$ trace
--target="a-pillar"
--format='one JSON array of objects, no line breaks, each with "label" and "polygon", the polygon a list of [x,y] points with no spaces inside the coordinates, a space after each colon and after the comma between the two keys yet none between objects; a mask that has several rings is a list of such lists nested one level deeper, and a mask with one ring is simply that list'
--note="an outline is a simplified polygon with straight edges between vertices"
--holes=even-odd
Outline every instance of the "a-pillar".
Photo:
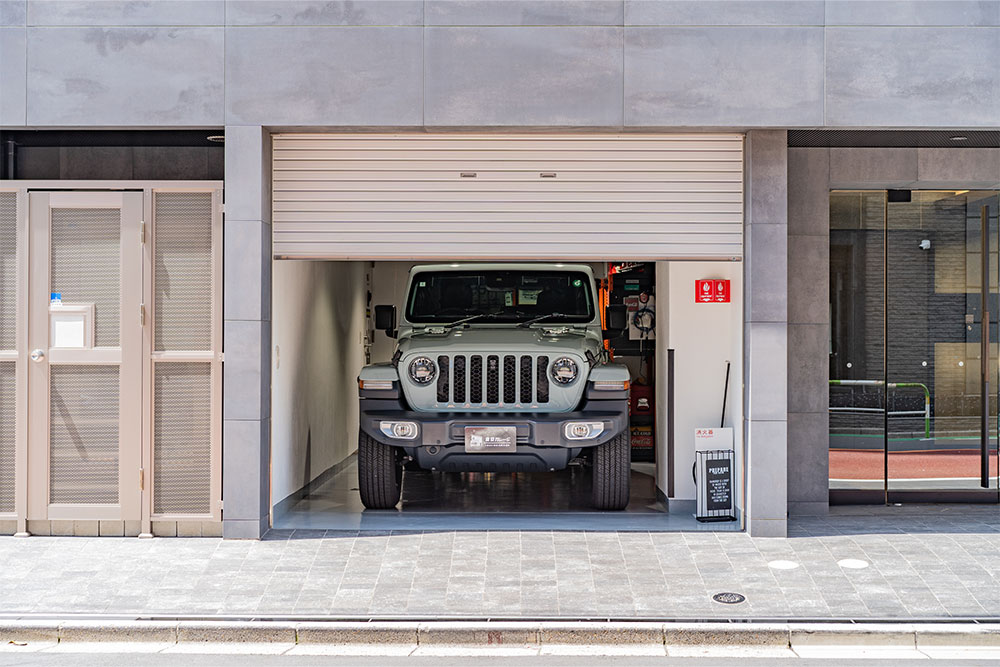
[{"label": "a-pillar", "polygon": [[270,331],[271,237],[270,214],[270,134],[260,126],[227,126],[225,132],[224,316],[223,471],[223,537],[259,539],[269,527],[270,373]]},{"label": "a-pillar", "polygon": [[746,165],[744,289],[744,379],[744,428],[747,451],[747,529],[752,536],[785,536],[787,532],[787,306],[787,132],[782,130],[748,131],[746,143]]}]

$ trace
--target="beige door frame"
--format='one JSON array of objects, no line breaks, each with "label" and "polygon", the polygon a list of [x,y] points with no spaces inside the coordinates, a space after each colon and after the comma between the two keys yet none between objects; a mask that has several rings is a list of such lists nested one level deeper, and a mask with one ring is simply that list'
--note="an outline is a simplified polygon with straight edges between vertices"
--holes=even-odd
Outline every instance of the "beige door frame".
[{"label": "beige door frame", "polygon": [[[141,464],[141,355],[142,327],[140,320],[142,261],[139,235],[142,218],[142,194],[137,192],[41,192],[29,193],[29,272],[28,349],[44,351],[44,358],[28,364],[28,477],[29,485],[28,520],[139,520],[140,496],[137,481]],[[120,208],[120,339],[118,348],[68,349],[50,348],[50,317],[49,319],[51,212],[60,208]],[[50,370],[53,366],[104,365],[119,366],[119,446],[118,455],[119,501],[118,505],[88,504],[55,504],[50,502],[49,476],[50,472]]]},{"label": "beige door frame", "polygon": [[[223,356],[222,352],[223,210],[223,192],[221,187],[159,186],[145,188],[145,220],[152,221],[143,234],[143,303],[151,305],[145,308],[147,325],[143,330],[143,380],[142,384],[144,412],[143,427],[143,464],[145,483],[142,489],[142,534],[151,534],[152,521],[222,521],[222,398]],[[156,310],[152,305],[155,301],[156,222],[155,209],[155,197],[156,193],[200,191],[212,193],[212,303],[211,351],[155,351],[154,339]],[[154,466],[154,374],[158,362],[198,362],[211,364],[212,402],[212,430],[210,494],[213,500],[210,514],[181,515],[177,514],[162,515],[153,513],[156,478]]]}]

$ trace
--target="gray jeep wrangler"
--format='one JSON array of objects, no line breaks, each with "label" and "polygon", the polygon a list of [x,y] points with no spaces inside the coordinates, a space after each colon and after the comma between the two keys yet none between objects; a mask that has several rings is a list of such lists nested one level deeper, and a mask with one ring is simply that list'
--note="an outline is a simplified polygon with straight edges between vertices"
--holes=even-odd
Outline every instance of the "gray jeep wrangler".
[{"label": "gray jeep wrangler", "polygon": [[397,330],[395,306],[375,306],[375,327],[398,339],[391,362],[366,366],[359,375],[360,425],[358,456],[360,498],[367,509],[389,509],[400,500],[403,465],[432,471],[497,472],[557,471],[580,457],[592,468],[592,506],[602,510],[623,510],[629,502],[630,452],[628,413],[629,372],[624,365],[609,363],[603,340],[618,335],[625,325],[624,307],[610,307],[606,315],[608,329],[603,331],[593,274],[589,266],[566,264],[452,264],[415,266],[410,272],[402,318]]}]

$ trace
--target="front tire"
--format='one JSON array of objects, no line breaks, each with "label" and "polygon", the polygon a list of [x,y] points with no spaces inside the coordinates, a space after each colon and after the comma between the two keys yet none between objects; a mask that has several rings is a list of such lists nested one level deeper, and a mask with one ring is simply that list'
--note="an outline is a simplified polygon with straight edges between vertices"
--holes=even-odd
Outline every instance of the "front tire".
[{"label": "front tire", "polygon": [[594,448],[592,457],[592,505],[595,509],[616,511],[625,509],[628,505],[630,494],[631,457],[629,432],[626,430],[607,442]]},{"label": "front tire", "polygon": [[393,509],[399,501],[401,494],[402,467],[398,448],[378,442],[362,430],[359,434],[358,451],[358,466],[359,488],[362,504],[369,509]]}]

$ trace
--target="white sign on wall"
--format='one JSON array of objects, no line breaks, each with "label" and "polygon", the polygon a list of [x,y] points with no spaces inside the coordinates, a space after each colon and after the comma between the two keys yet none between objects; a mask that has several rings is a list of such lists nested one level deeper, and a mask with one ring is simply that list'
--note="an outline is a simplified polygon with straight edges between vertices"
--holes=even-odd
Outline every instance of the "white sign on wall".
[{"label": "white sign on wall", "polygon": [[704,427],[695,429],[695,451],[724,450],[733,448],[733,431],[732,427]]}]

